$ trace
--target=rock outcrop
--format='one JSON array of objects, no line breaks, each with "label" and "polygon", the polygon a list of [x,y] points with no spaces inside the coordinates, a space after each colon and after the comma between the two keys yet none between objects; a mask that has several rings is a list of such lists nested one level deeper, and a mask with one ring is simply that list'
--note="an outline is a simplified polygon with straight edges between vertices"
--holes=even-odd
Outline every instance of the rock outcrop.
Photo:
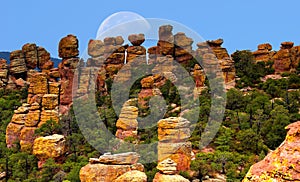
[{"label": "rock outcrop", "polygon": [[159,141],[158,144],[158,161],[161,162],[169,158],[176,162],[178,171],[186,171],[190,169],[191,159],[191,154],[192,150],[191,143],[187,141],[191,134],[189,126],[190,122],[183,118],[170,117],[172,118],[163,119],[158,122],[158,137]]},{"label": "rock outcrop", "polygon": [[273,67],[275,71],[275,73],[292,72],[298,67],[300,59],[300,46],[294,46],[294,42],[283,42],[282,41],[280,50],[276,52],[277,51],[272,51],[272,46],[268,43],[266,43],[258,45],[258,50],[253,52],[253,54],[257,62],[264,61],[262,62],[267,62],[269,61],[274,62]]},{"label": "rock outcrop", "polygon": [[285,141],[274,151],[272,151],[261,161],[257,163],[252,166],[247,174],[242,182],[256,182],[279,181],[300,181],[300,171],[299,173],[300,165],[300,157],[299,153],[300,149],[300,121],[293,123],[286,127],[288,131]]},{"label": "rock outcrop", "polygon": [[[114,155],[108,154],[102,156],[98,159],[90,159],[90,163],[82,168],[81,167],[80,174],[80,178],[81,182],[117,182],[130,181],[143,182],[147,181],[146,173],[142,172],[144,171],[144,167],[142,164],[136,163],[139,155],[135,153],[126,153],[124,154],[118,154]],[[124,158],[126,162],[124,164]]]}]

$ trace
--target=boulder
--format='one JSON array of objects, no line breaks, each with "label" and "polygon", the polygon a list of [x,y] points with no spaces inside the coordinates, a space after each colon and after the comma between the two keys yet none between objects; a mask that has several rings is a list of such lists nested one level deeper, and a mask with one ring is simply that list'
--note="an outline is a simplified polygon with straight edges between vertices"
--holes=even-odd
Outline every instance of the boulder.
[{"label": "boulder", "polygon": [[58,158],[65,154],[65,153],[67,150],[65,137],[61,135],[54,134],[54,135],[44,137],[40,137],[34,140],[33,150],[33,154],[40,160],[46,160],[50,158]]},{"label": "boulder", "polygon": [[90,40],[88,46],[88,54],[93,57],[98,57],[104,54],[104,43],[100,40]]},{"label": "boulder", "polygon": [[42,47],[38,47],[37,49],[38,57],[38,67],[39,69],[43,69],[45,64],[50,61],[50,54],[46,49]]},{"label": "boulder", "polygon": [[68,35],[60,40],[59,45],[59,57],[62,58],[68,58],[77,57],[79,55],[78,44],[78,40],[76,36],[72,35]]},{"label": "boulder", "polygon": [[276,150],[272,151],[261,161],[253,165],[248,172],[243,181],[244,182],[248,182],[277,181],[300,181],[300,175],[299,171],[300,167],[300,157],[299,153],[300,149],[300,121],[293,123],[286,127],[288,132],[285,140]]},{"label": "boulder", "polygon": [[185,33],[181,32],[178,32],[174,37],[175,45],[181,47],[191,46],[193,44],[193,40],[191,38],[187,37]]},{"label": "boulder", "polygon": [[28,43],[24,45],[23,44],[22,51],[25,57],[26,63],[27,68],[31,69],[35,69],[37,67],[38,61],[38,57],[37,48],[36,44],[32,44]]},{"label": "boulder", "polygon": [[143,34],[133,34],[128,36],[128,40],[130,41],[133,46],[138,46],[142,45],[145,40],[145,35]]}]

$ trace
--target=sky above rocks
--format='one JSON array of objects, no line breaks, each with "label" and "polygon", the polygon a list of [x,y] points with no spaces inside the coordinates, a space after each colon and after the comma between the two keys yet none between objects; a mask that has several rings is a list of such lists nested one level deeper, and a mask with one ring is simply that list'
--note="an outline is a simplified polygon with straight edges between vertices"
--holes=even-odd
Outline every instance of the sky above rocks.
[{"label": "sky above rocks", "polygon": [[239,50],[245,49],[256,50],[258,44],[268,42],[272,44],[274,49],[279,49],[280,43],[284,41],[294,41],[296,45],[300,45],[300,38],[299,9],[300,1],[296,0],[279,1],[263,0],[247,0],[243,1],[239,0],[211,0],[207,1],[197,0],[176,1],[166,0],[130,0],[126,1],[116,0],[111,1],[101,0],[76,1],[72,0],[29,0],[25,1],[13,0],[1,1],[1,16],[0,51],[10,51],[20,49],[22,45],[29,42],[33,42],[45,48],[51,53],[52,57],[58,57],[58,43],[60,39],[68,34],[73,34],[77,36],[80,41],[80,52],[84,51],[89,40],[96,37],[97,31],[101,23],[109,16],[114,13],[121,11],[131,11],[137,13],[146,18],[161,18],[176,21],[190,28],[207,40],[223,38],[224,42],[223,46],[227,48],[230,53]]}]

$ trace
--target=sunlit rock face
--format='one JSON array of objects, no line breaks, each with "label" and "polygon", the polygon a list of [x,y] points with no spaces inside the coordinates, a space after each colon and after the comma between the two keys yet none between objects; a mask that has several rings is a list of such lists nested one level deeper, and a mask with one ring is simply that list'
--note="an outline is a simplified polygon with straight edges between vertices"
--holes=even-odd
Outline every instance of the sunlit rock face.
[{"label": "sunlit rock face", "polygon": [[274,151],[270,152],[263,160],[253,165],[250,169],[243,181],[244,182],[250,182],[284,181],[300,181],[300,171],[299,173],[300,165],[300,157],[299,153],[300,149],[300,121],[289,125],[286,128],[288,131],[285,141]]}]

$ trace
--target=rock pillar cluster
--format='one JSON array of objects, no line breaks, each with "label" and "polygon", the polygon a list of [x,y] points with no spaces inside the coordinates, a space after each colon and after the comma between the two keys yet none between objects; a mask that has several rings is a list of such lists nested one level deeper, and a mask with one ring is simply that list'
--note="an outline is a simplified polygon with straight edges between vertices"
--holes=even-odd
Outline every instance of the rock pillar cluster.
[{"label": "rock pillar cluster", "polygon": [[36,129],[40,127],[44,124],[51,119],[56,122],[59,122],[59,90],[60,84],[57,82],[50,82],[48,73],[41,73],[34,71],[28,73],[30,85],[28,91],[28,96],[27,103],[23,104],[22,106],[15,110],[12,119],[7,128],[6,133],[6,141],[8,148],[12,147],[14,143],[19,141],[23,151],[27,151],[31,152],[33,143],[35,137],[34,133]]}]

